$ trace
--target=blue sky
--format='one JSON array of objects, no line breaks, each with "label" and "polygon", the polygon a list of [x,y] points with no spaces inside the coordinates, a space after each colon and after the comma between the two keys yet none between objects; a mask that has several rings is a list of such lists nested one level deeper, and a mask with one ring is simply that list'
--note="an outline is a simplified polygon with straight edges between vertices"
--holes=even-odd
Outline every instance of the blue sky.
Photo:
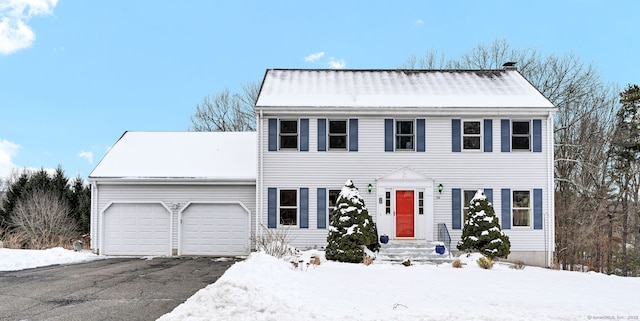
[{"label": "blue sky", "polygon": [[543,54],[575,53],[585,63],[594,63],[605,81],[619,84],[640,83],[640,21],[640,1],[576,1],[572,0],[504,1],[210,1],[145,1],[0,0],[0,177],[6,177],[13,168],[55,168],[60,164],[68,176],[86,178],[107,151],[125,131],[187,131],[196,105],[206,94],[214,94],[225,88],[239,92],[241,84],[261,80],[266,68],[331,68],[370,69],[397,68],[413,54],[419,57],[433,49],[452,59],[480,44],[504,38],[513,48],[533,47]]}]

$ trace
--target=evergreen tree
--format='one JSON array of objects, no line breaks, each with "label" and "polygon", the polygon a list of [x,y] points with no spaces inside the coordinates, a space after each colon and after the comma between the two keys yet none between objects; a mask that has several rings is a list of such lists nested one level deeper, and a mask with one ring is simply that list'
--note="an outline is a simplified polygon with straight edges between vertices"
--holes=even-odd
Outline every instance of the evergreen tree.
[{"label": "evergreen tree", "polygon": [[380,247],[376,225],[368,211],[362,198],[351,180],[348,180],[338,196],[329,229],[328,244],[325,250],[326,259],[344,262],[359,263],[363,262],[365,253],[363,248],[366,247],[372,251],[377,251]]},{"label": "evergreen tree", "polygon": [[479,190],[470,202],[465,222],[462,233],[462,237],[457,246],[460,251],[477,251],[486,256],[492,259],[497,257],[506,258],[510,252],[510,244],[509,237],[502,231],[492,205],[487,199],[483,192]]},{"label": "evergreen tree", "polygon": [[79,231],[82,233],[89,233],[90,225],[90,208],[91,200],[90,189],[88,185],[84,184],[84,180],[79,176],[73,180],[71,188],[72,192],[70,201],[73,219],[77,223]]},{"label": "evergreen tree", "polygon": [[6,183],[6,194],[1,206],[0,207],[0,228],[5,230],[8,226],[8,221],[19,199],[23,193],[27,184],[29,180],[29,176],[26,171],[15,178]]}]

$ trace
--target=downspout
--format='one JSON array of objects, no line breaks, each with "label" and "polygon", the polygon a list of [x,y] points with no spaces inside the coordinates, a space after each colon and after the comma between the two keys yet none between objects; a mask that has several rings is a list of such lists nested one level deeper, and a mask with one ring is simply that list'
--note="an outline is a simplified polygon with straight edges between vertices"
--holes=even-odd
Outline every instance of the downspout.
[{"label": "downspout", "polygon": [[98,210],[98,186],[94,180],[91,184],[91,222],[96,222],[90,225],[90,235],[92,235],[90,243],[90,247],[93,251],[92,252],[96,254],[100,254],[97,246],[99,239],[98,225],[102,224],[98,218],[99,215]]},{"label": "downspout", "polygon": [[548,208],[548,225],[546,230],[545,228],[545,254],[548,267],[551,267],[553,258],[553,253],[555,246],[555,195],[554,172],[554,127],[553,120],[554,112],[549,112],[547,124],[548,128],[548,165],[548,187],[547,187],[549,195]]},{"label": "downspout", "polygon": [[263,230],[260,227],[263,217],[263,201],[264,197],[263,182],[263,156],[264,152],[263,145],[263,132],[262,128],[263,114],[263,110],[261,109],[258,116],[258,125],[257,123],[258,137],[259,141],[257,145],[258,147],[258,155],[259,159],[257,167],[258,178],[257,181],[256,188],[258,188],[258,193],[256,194],[258,198],[258,205],[257,212],[260,215],[256,215],[255,230],[255,234],[258,240],[262,237]]}]

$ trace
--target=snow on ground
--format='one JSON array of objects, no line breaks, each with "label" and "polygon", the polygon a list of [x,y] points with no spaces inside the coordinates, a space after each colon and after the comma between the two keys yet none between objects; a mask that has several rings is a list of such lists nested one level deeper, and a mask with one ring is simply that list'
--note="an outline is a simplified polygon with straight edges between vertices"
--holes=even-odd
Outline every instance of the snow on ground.
[{"label": "snow on ground", "polygon": [[59,264],[67,264],[83,262],[102,258],[88,251],[76,251],[67,250],[59,247],[45,250],[24,250],[0,248],[0,271],[13,271],[44,266]]},{"label": "snow on ground", "polygon": [[[289,262],[260,253],[253,253],[244,261],[235,264],[216,282],[201,290],[171,312],[161,317],[159,321],[182,320],[395,320],[589,320],[613,319],[638,320],[640,313],[640,278],[625,278],[594,273],[569,272],[530,267],[520,270],[512,269],[506,264],[497,263],[492,270],[480,269],[475,262],[476,256],[462,259],[466,266],[460,269],[453,268],[450,264],[405,266],[377,263],[370,265],[340,263],[322,260],[322,265],[294,269]],[[303,252],[307,260],[311,252]]]}]

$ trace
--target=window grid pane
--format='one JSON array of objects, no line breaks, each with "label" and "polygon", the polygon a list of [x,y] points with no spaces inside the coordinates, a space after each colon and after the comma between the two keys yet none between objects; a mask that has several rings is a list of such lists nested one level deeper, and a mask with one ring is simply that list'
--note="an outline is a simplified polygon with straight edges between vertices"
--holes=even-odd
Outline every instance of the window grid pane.
[{"label": "window grid pane", "polygon": [[512,149],[517,150],[530,150],[530,121],[513,121],[512,124]]},{"label": "window grid pane", "polygon": [[463,149],[468,150],[481,150],[481,128],[480,121],[463,121]]},{"label": "window grid pane", "polygon": [[337,200],[340,192],[340,190],[329,190],[328,197],[328,211],[329,215],[328,220],[329,218],[329,224],[330,224],[333,217],[333,213],[336,207]]},{"label": "window grid pane", "polygon": [[466,221],[469,208],[469,205],[471,201],[475,195],[477,191],[478,190],[464,190],[463,193],[463,223]]},{"label": "window grid pane", "polygon": [[346,150],[347,148],[347,120],[334,121],[329,121],[329,134],[328,132],[329,140],[329,150],[333,149]]},{"label": "window grid pane", "polygon": [[279,211],[280,215],[280,225],[297,225],[297,190],[280,190],[280,207]]},{"label": "window grid pane", "polygon": [[396,150],[414,150],[414,121],[396,121]]},{"label": "window grid pane", "polygon": [[385,195],[385,213],[387,214],[391,214],[391,192],[386,192]]},{"label": "window grid pane", "polygon": [[280,130],[279,134],[280,138],[280,149],[298,149],[298,120],[281,120],[280,123]]},{"label": "window grid pane", "polygon": [[531,226],[531,216],[530,191],[513,191],[512,204],[512,225],[515,226],[526,227]]},{"label": "window grid pane", "polygon": [[423,215],[424,213],[424,192],[418,192],[418,213],[419,215]]}]

